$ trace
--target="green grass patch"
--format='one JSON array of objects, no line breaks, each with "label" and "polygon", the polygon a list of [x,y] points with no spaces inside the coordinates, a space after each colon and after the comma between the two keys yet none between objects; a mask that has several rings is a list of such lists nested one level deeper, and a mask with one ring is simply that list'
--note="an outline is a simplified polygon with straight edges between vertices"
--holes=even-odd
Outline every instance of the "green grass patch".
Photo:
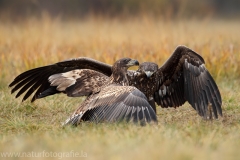
[{"label": "green grass patch", "polygon": [[[240,113],[239,106],[240,98],[239,83],[240,45],[239,22],[206,19],[202,21],[195,20],[167,21],[146,17],[141,19],[116,20],[102,19],[88,19],[80,21],[65,21],[46,19],[31,19],[16,23],[12,22],[0,23],[0,154],[0,159],[26,159],[28,154],[28,159],[44,159],[78,159],[74,155],[89,159],[112,159],[116,160],[125,159],[158,159],[189,160],[216,159],[220,160],[239,159],[240,155]],[[93,124],[85,122],[77,127],[61,127],[61,123],[65,121],[85,98],[69,98],[64,95],[57,95],[38,100],[31,104],[29,100],[21,103],[21,98],[15,99],[15,94],[11,95],[10,90],[7,86],[18,74],[29,69],[53,63],[70,58],[82,56],[90,57],[111,64],[117,59],[123,57],[137,58],[140,62],[147,61],[157,62],[160,66],[180,43],[186,45],[202,55],[206,62],[206,66],[219,86],[223,101],[223,117],[217,120],[207,121],[198,116],[188,103],[176,109],[163,109],[158,106],[157,115],[159,121],[157,125],[149,125],[142,127],[131,124]],[[19,154],[6,158],[6,154]]]},{"label": "green grass patch", "polygon": [[[223,116],[217,120],[207,121],[198,116],[188,103],[183,106],[176,109],[166,109],[158,108],[158,117],[159,123],[156,125],[148,125],[143,127],[132,124],[119,123],[117,124],[94,124],[86,122],[76,127],[68,126],[62,129],[61,124],[74,110],[82,100],[84,98],[68,98],[63,95],[51,96],[45,99],[38,100],[34,103],[26,102],[22,102],[11,95],[8,88],[2,88],[0,96],[1,101],[0,138],[0,149],[1,153],[15,153],[40,155],[48,159],[52,153],[52,158],[60,159],[61,157],[73,159],[75,155],[79,155],[83,158],[96,159],[184,159],[236,159],[240,156],[238,149],[240,146],[240,121],[239,100],[238,96],[240,93],[236,87],[232,90],[227,86],[225,82],[221,82],[220,86],[223,97]],[[17,157],[24,160],[27,157]],[[7,159],[16,159],[12,157]]]}]

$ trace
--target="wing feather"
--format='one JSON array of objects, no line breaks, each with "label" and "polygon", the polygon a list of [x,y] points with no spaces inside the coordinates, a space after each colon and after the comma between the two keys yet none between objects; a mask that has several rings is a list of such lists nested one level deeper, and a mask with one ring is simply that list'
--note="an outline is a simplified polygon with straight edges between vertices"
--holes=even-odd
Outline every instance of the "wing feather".
[{"label": "wing feather", "polygon": [[[33,80],[36,79],[36,75],[37,75],[39,74],[36,73],[32,74],[32,76],[28,76],[24,79],[18,83],[19,82],[16,82],[16,86],[15,83],[9,85],[10,87],[14,85],[15,85],[12,89],[11,92],[12,93],[13,93],[26,84],[31,84],[29,85],[30,87],[33,83]],[[24,89],[26,90],[29,88]]]},{"label": "wing feather", "polygon": [[147,109],[149,108],[144,108],[146,109],[145,115],[147,115],[146,118],[148,119],[146,119],[148,123],[152,121],[153,120],[151,114],[151,110]]},{"label": "wing feather", "polygon": [[[103,122],[105,121],[110,122],[114,122],[127,121],[125,122],[133,121],[134,123],[138,123],[143,124],[152,122],[157,122],[156,114],[155,113],[148,102],[144,94],[134,87],[128,86],[121,86],[112,85],[105,87],[97,94],[89,98],[89,102],[86,106],[88,107],[81,107],[75,111],[75,115],[83,112],[84,114],[79,118],[84,121]],[[149,112],[146,114],[146,110]],[[73,122],[70,119],[69,122]]]},{"label": "wing feather", "polygon": [[[208,105],[211,104],[212,108],[215,118],[218,118],[218,115],[222,115],[222,108],[221,110],[222,101],[220,93],[216,84],[214,80],[204,65],[204,59],[199,55],[195,52],[188,48],[184,46],[179,46],[174,52],[170,58],[165,62],[163,66],[158,69],[159,75],[164,75],[161,77],[159,77],[159,82],[161,78],[163,80],[159,87],[154,94],[154,98],[157,104],[163,107],[177,107],[188,101],[191,105],[197,111],[200,116],[206,117],[208,112]],[[168,86],[167,94],[163,94],[160,89],[164,86]]]},{"label": "wing feather", "polygon": [[57,74],[55,74],[49,77],[50,87],[46,90],[40,93],[40,95],[36,98],[41,98],[58,93],[62,93],[61,92],[65,93],[70,97],[87,96],[97,91],[99,87],[100,87],[108,81],[109,77],[108,77],[103,74],[102,73],[87,69],[82,69],[80,70],[75,70],[63,73]]},{"label": "wing feather", "polygon": [[32,69],[22,73],[15,78],[9,85],[9,87],[13,87],[11,93],[13,93],[18,90],[21,89],[18,92],[16,97],[18,97],[28,90],[27,94],[24,95],[23,101],[33,94],[32,102],[36,100],[37,97],[39,97],[40,93],[50,88],[50,83],[48,82],[48,78],[52,75],[66,72],[77,69],[91,69],[102,73],[108,76],[110,76],[112,72],[111,69],[111,65],[106,64],[95,60],[90,58],[80,57],[78,58],[72,59],[60,62],[50,65]]}]

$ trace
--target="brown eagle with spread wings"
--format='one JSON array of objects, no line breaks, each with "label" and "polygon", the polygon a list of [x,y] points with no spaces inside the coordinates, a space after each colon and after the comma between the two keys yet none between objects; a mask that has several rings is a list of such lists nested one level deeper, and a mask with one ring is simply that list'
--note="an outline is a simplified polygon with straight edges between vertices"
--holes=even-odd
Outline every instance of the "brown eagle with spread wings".
[{"label": "brown eagle with spread wings", "polygon": [[[220,93],[216,84],[212,77],[206,68],[204,60],[201,56],[192,50],[184,46],[178,46],[169,59],[159,68],[157,64],[150,62],[145,62],[140,65],[137,71],[128,70],[126,75],[129,82],[129,85],[134,86],[144,93],[152,107],[156,111],[155,102],[163,108],[172,107],[178,107],[183,105],[187,100],[199,115],[206,118],[209,113],[209,106],[211,106],[210,111],[214,113],[214,117],[218,119],[218,115],[222,115],[222,110],[221,108],[222,102]],[[62,92],[67,94],[69,96],[78,96],[89,95],[100,86],[104,85],[112,73],[111,66],[107,64],[88,58],[76,58],[51,65],[33,69],[25,72],[16,77],[13,82],[8,86],[12,87],[12,93],[19,90],[16,96],[17,98],[26,91],[27,91],[23,98],[24,101],[32,94],[34,93],[32,100],[33,101],[40,98]],[[55,86],[52,80],[54,74],[58,74],[68,86],[67,88],[61,88],[61,86]],[[74,79],[73,81],[69,81],[69,79]]]},{"label": "brown eagle with spread wings", "polygon": [[[128,58],[124,58],[115,62],[112,67],[112,73],[110,77],[101,85],[103,86],[97,84],[92,92],[81,104],[78,108],[69,119],[67,119],[64,125],[69,124],[75,125],[79,124],[82,119],[82,121],[99,122],[116,122],[125,121],[127,122],[132,121],[135,123],[139,123],[143,125],[147,122],[157,122],[157,118],[155,113],[144,94],[136,88],[132,86],[129,86],[129,82],[127,78],[127,69],[132,66],[139,65],[138,61]],[[78,92],[79,91],[75,89],[79,87],[77,84],[82,84],[75,81],[75,79],[69,79],[65,81],[66,77],[64,74],[71,74],[71,72],[66,73],[62,74],[56,74],[48,78],[52,86],[57,86],[57,90],[61,91],[61,89],[66,91],[67,94],[74,95],[75,91],[72,90],[68,91],[67,90],[72,87]],[[97,72],[91,70],[88,72]],[[102,78],[101,76],[97,78]],[[83,93],[88,93],[84,91]],[[66,82],[69,81],[67,84]]]},{"label": "brown eagle with spread wings", "polygon": [[222,101],[221,96],[218,88],[214,80],[206,68],[204,59],[198,54],[192,50],[184,46],[178,46],[169,59],[159,68],[157,64],[149,62],[145,62],[139,65],[139,69],[131,74],[133,76],[129,76],[130,85],[134,86],[144,93],[147,97],[154,110],[156,111],[155,101],[159,105],[164,108],[171,107],[178,107],[183,105],[187,100],[191,105],[197,112],[202,117],[206,118],[212,115],[212,111],[215,118],[218,118],[218,115],[222,116],[222,107],[221,109]]},{"label": "brown eagle with spread wings", "polygon": [[[85,69],[81,70],[77,69],[67,72],[56,74],[51,75],[48,79],[50,83],[50,87],[40,94],[39,93],[39,98],[49,95],[62,92],[72,97],[81,96],[87,96],[87,97],[73,114],[70,118],[67,119],[64,125],[68,124],[77,125],[82,121],[99,122],[114,122],[125,121],[127,122],[132,121],[135,123],[140,123],[141,125],[152,122],[157,122],[156,114],[155,113],[144,94],[136,88],[132,86],[129,86],[129,82],[127,78],[127,69],[132,66],[139,65],[139,63],[137,60],[133,60],[129,58],[122,58],[114,63],[111,70],[112,73],[110,77],[108,77],[99,72],[93,70]],[[88,89],[85,85],[91,86],[91,89]]]}]

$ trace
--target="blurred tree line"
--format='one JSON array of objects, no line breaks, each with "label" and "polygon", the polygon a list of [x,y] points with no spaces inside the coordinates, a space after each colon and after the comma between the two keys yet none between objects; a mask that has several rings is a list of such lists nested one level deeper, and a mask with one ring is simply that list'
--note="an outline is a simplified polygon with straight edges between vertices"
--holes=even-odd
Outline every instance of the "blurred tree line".
[{"label": "blurred tree line", "polygon": [[212,16],[221,17],[225,17],[227,18],[232,17],[237,18],[240,14],[240,0],[0,0],[0,17],[20,18],[30,16],[40,16],[43,12],[48,14],[54,17],[59,16],[63,18],[81,18],[90,15],[104,16],[111,17],[119,17],[148,15],[153,16],[167,18],[177,18],[200,17]]}]

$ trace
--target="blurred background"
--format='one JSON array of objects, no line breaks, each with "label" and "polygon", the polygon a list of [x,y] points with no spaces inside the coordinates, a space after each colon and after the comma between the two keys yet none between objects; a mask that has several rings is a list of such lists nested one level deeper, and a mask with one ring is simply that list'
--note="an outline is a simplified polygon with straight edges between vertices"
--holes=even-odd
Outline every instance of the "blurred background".
[{"label": "blurred background", "polygon": [[[0,0],[0,105],[1,109],[0,116],[0,153],[7,152],[58,151],[86,151],[91,159],[184,159],[239,159],[240,135],[240,112],[239,108],[240,94],[240,0]],[[137,60],[141,63],[147,61],[155,62],[160,66],[168,59],[178,45],[185,45],[201,55],[205,61],[205,65],[213,77],[218,86],[223,99],[223,109],[224,119],[204,122],[188,104],[178,109],[161,109],[158,116],[159,124],[155,127],[150,126],[142,127],[129,125],[90,125],[86,122],[79,128],[74,127],[63,129],[60,124],[72,113],[83,99],[77,99],[69,98],[65,95],[53,96],[32,103],[28,101],[21,103],[22,96],[15,100],[16,93],[11,95],[9,85],[17,75],[27,70],[72,58],[81,57],[89,57],[110,64],[121,57],[129,57]]]},{"label": "blurred background", "polygon": [[124,17],[141,16],[146,15],[168,19],[171,18],[189,18],[196,17],[200,18],[208,16],[228,18],[235,18],[239,17],[240,13],[240,1],[238,0],[172,0],[106,0],[40,0],[0,0],[0,12],[1,18],[5,17],[10,18],[15,20],[21,18],[25,18],[29,16],[34,16],[41,17],[43,11],[52,17],[58,17],[70,19],[76,19],[85,17],[91,15],[107,17]]},{"label": "blurred background", "polygon": [[15,76],[24,71],[32,68],[53,63],[67,59],[81,56],[90,57],[111,64],[116,60],[123,57],[129,57],[137,59],[141,62],[148,61],[155,62],[160,65],[167,59],[178,45],[185,45],[199,53],[205,59],[206,65],[215,79],[236,78],[240,78],[240,0],[147,0],[43,0],[0,0],[0,81],[2,86],[6,86]]}]

